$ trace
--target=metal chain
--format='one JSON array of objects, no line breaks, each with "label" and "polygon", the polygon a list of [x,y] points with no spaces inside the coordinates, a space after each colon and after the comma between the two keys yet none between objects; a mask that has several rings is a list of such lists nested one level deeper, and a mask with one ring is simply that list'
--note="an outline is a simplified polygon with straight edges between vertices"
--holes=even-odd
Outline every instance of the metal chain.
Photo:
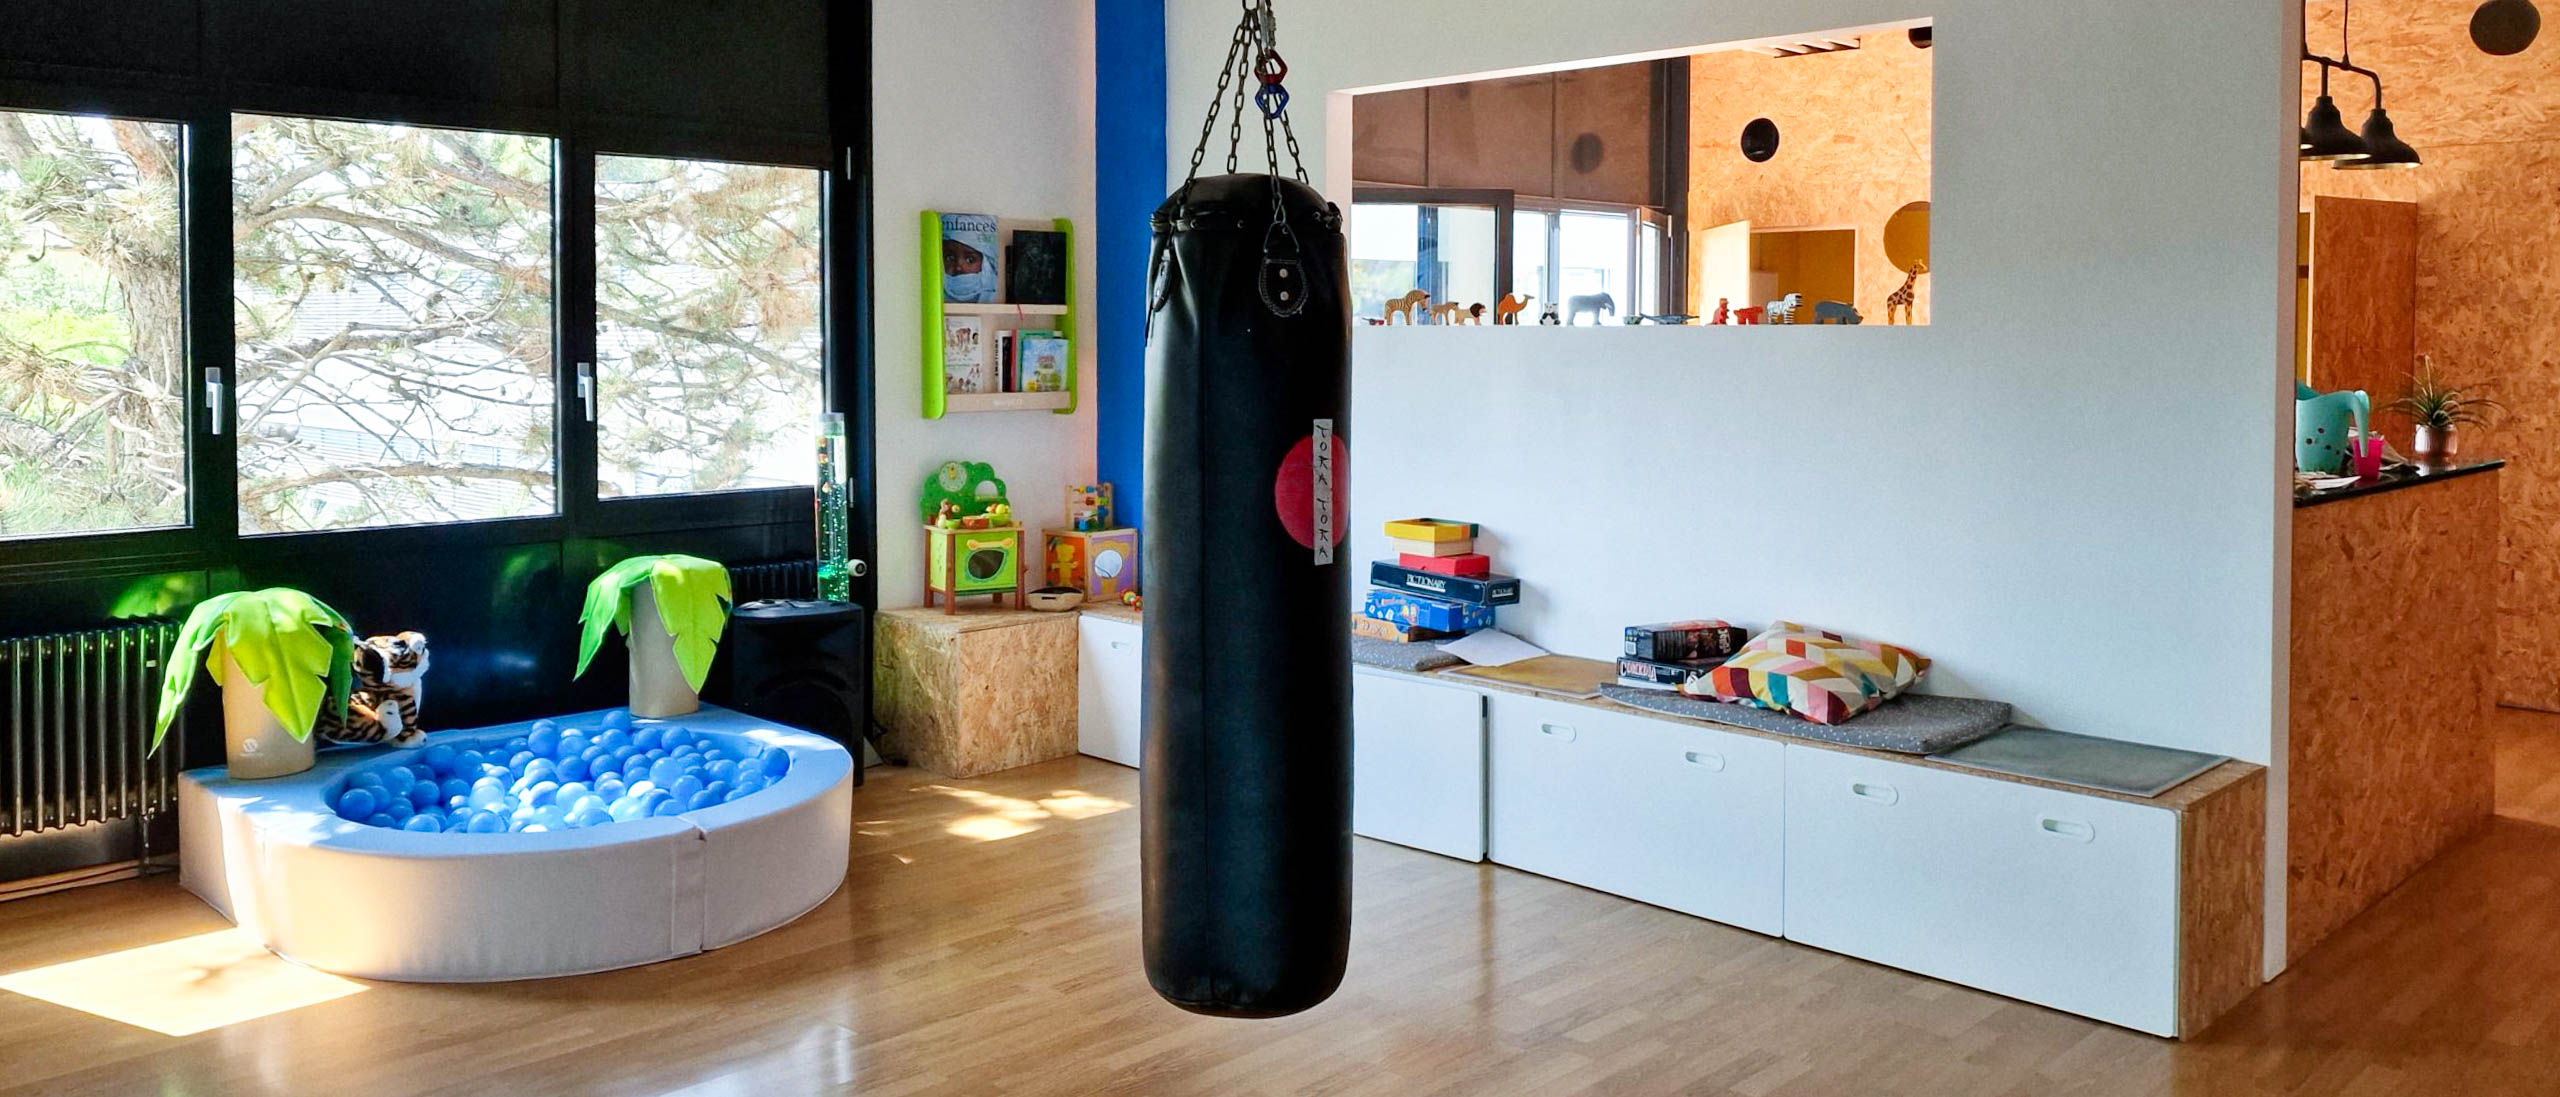
[{"label": "metal chain", "polygon": [[[1248,56],[1240,60],[1237,67],[1230,135],[1230,146],[1225,163],[1227,174],[1235,174],[1238,170],[1243,121],[1247,100],[1247,88],[1252,82],[1252,58]],[[1239,31],[1240,35],[1250,34],[1253,18],[1249,13]],[[1221,87],[1227,83],[1227,76],[1221,75]]]},{"label": "metal chain", "polygon": [[1248,27],[1241,22],[1232,36],[1227,62],[1221,69],[1217,86],[1211,98],[1208,113],[1204,119],[1203,128],[1191,157],[1183,192],[1187,196],[1192,182],[1196,179],[1213,136],[1216,119],[1225,100],[1229,81],[1233,77],[1235,61],[1243,52],[1248,40]]},{"label": "metal chain", "polygon": [[[1257,69],[1262,59],[1277,59],[1277,21],[1271,0],[1240,0],[1244,12],[1234,32],[1191,158],[1182,193],[1186,198],[1206,158],[1221,108],[1231,110],[1226,171],[1232,175],[1240,170],[1244,115],[1249,101],[1259,103],[1259,97],[1248,94],[1258,80]],[[1268,173],[1276,180],[1280,174],[1279,154],[1285,146],[1298,183],[1310,183],[1301,148],[1283,100],[1276,113],[1265,113],[1262,124]],[[1275,215],[1279,207],[1277,191],[1274,187]]]}]

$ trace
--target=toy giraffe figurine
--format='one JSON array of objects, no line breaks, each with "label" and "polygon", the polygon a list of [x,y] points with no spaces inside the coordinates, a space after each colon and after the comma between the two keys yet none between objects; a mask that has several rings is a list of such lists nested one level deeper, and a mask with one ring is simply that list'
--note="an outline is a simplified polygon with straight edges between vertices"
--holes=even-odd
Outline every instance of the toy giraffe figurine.
[{"label": "toy giraffe figurine", "polygon": [[1893,324],[1896,310],[1900,310],[1903,324],[1911,323],[1916,294],[1915,290],[1917,278],[1929,271],[1926,263],[1916,263],[1910,268],[1904,284],[1887,298],[1885,312],[1887,324]]}]

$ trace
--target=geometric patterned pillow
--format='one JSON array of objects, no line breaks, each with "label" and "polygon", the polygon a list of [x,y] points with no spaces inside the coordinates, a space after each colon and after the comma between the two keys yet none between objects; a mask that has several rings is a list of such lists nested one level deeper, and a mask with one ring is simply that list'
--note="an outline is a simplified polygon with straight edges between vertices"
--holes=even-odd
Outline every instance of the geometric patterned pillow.
[{"label": "geometric patterned pillow", "polygon": [[1904,647],[1856,639],[1788,622],[1780,622],[1745,644],[1743,650],[1707,675],[1703,687],[1713,699],[1793,714],[1816,723],[1835,725],[1873,709],[1917,683],[1929,667],[1928,660]]}]

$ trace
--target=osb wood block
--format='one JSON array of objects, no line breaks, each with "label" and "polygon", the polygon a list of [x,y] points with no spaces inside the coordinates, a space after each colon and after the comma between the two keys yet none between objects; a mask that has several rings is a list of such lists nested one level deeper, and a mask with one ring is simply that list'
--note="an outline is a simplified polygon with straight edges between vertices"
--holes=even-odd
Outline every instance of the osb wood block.
[{"label": "osb wood block", "polygon": [[1064,614],[992,605],[985,595],[966,595],[957,613],[945,613],[941,606],[904,608],[884,610],[880,615],[882,620],[897,620],[914,627],[944,632],[957,633],[1023,625],[1058,618]]},{"label": "osb wood block", "polygon": [[875,706],[894,749],[924,769],[954,777],[971,777],[1075,754],[1077,729],[1077,630],[1073,614],[1016,611],[1005,614],[1010,620],[959,628],[937,611],[890,611],[879,616],[875,637]]},{"label": "osb wood block", "polygon": [[2266,771],[2251,766],[2236,780],[2223,782],[2180,814],[2180,946],[2179,1037],[2193,1038],[2262,985],[2266,799]]},{"label": "osb wood block", "polygon": [[2486,473],[2294,511],[2292,589],[2287,954],[2297,958],[2490,816],[2494,791],[2491,716],[2495,693],[2499,473]]}]

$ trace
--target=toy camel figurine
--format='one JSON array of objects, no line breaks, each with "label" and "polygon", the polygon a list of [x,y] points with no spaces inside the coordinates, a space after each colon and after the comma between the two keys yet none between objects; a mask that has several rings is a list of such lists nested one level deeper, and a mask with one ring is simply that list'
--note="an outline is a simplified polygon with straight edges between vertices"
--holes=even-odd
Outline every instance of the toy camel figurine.
[{"label": "toy camel figurine", "polygon": [[1493,305],[1494,322],[1497,326],[1508,325],[1516,326],[1519,322],[1518,316],[1527,309],[1532,298],[1514,294],[1505,294]]},{"label": "toy camel figurine", "polygon": [[1897,309],[1901,312],[1903,324],[1911,324],[1913,320],[1913,310],[1916,298],[1916,279],[1929,271],[1926,263],[1915,263],[1909,270],[1903,285],[1886,299],[1885,320],[1888,325],[1895,323],[1894,317]]},{"label": "toy camel figurine", "polygon": [[1719,298],[1718,303],[1710,321],[1711,325],[1722,326],[1731,322],[1731,311],[1728,298]]},{"label": "toy camel figurine", "polygon": [[1401,297],[1385,301],[1383,323],[1392,324],[1400,315],[1408,326],[1416,322],[1415,311],[1429,302],[1430,296],[1427,291],[1418,289]]}]

